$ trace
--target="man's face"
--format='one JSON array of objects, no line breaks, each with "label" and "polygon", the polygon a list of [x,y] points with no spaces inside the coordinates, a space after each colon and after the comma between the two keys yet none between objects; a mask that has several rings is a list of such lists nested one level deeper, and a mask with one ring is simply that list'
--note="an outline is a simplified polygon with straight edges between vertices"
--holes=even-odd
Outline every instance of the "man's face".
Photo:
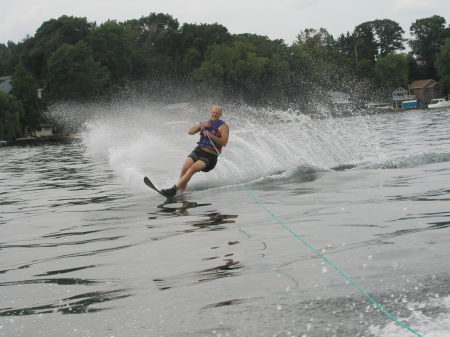
[{"label": "man's face", "polygon": [[220,107],[216,106],[213,106],[210,112],[211,118],[211,119],[216,120],[220,119],[221,115],[222,115]]}]

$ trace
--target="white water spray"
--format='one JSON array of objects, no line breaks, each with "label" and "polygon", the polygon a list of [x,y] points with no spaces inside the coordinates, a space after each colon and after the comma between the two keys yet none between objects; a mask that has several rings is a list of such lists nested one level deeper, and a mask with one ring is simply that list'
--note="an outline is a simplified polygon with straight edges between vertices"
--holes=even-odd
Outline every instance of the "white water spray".
[{"label": "white water spray", "polygon": [[[195,190],[232,184],[225,169],[220,164],[220,160],[226,160],[228,164],[239,176],[242,181],[249,182],[279,175],[288,177],[298,173],[301,168],[325,170],[342,165],[356,164],[376,160],[380,156],[377,137],[371,130],[370,118],[366,116],[347,118],[312,119],[299,111],[285,110],[258,109],[245,106],[224,106],[224,119],[230,126],[230,139],[216,168],[208,174],[197,174],[189,187]],[[198,135],[189,136],[186,131],[193,125],[208,118],[207,108],[202,111],[192,105],[167,106],[135,101],[108,105],[63,105],[52,109],[52,115],[67,124],[80,122],[82,117],[84,126],[83,141],[87,155],[105,158],[113,171],[118,175],[125,184],[133,188],[142,189],[142,177],[149,174],[158,186],[172,185],[177,178],[184,159],[196,145]]]}]

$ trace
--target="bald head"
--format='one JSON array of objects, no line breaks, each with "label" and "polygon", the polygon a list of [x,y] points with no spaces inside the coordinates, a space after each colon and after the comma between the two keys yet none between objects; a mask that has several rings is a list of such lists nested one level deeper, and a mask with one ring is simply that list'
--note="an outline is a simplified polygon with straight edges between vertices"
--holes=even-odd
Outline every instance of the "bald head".
[{"label": "bald head", "polygon": [[222,109],[221,107],[217,105],[213,105],[211,109],[211,111],[214,110],[216,110],[222,114]]},{"label": "bald head", "polygon": [[211,119],[215,121],[219,120],[222,115],[222,109],[221,107],[217,105],[213,105],[210,111]]}]

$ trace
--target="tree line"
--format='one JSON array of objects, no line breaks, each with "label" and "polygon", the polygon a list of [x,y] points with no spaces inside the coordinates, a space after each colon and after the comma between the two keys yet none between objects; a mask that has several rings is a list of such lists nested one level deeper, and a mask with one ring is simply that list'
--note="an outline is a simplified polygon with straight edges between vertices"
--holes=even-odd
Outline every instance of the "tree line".
[{"label": "tree line", "polygon": [[[172,96],[186,95],[187,99],[210,97],[217,99],[233,98],[250,104],[286,106],[293,103],[301,104],[305,108],[322,93],[332,90],[358,92],[355,88],[371,87],[370,92],[386,93],[399,86],[406,87],[411,80],[431,78],[438,80],[446,91],[450,92],[450,27],[444,18],[437,15],[417,20],[410,25],[411,40],[404,39],[405,32],[397,22],[388,19],[368,21],[357,25],[353,31],[334,38],[325,28],[302,30],[290,46],[280,39],[272,40],[265,36],[253,34],[232,34],[222,24],[181,24],[169,14],[152,13],[147,16],[122,22],[110,20],[98,25],[82,17],[64,16],[44,22],[34,34],[17,43],[0,44],[0,76],[13,74],[11,95],[0,94],[0,137],[15,137],[21,135],[25,126],[34,127],[41,121],[42,102],[36,98],[36,88],[43,88],[43,105],[62,100],[81,101],[110,98],[127,88],[146,84],[150,94]],[[369,94],[363,90],[361,96]],[[407,45],[411,50],[405,53]]]}]

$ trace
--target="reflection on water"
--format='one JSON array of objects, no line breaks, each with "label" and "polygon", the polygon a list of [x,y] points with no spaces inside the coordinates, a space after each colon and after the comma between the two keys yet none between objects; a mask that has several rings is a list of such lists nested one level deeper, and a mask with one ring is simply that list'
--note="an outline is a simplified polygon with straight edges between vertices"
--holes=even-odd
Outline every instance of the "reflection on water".
[{"label": "reflection on water", "polygon": [[239,262],[232,259],[224,259],[224,264],[216,267],[200,271],[198,273],[201,278],[197,281],[200,282],[209,281],[221,278],[228,277],[237,276],[240,274],[234,271],[238,269],[244,268]]},{"label": "reflection on water", "polygon": [[117,289],[119,290],[107,291],[98,291],[85,293],[58,300],[56,302],[48,304],[17,309],[7,308],[0,309],[0,316],[21,316],[26,315],[49,314],[57,313],[68,314],[79,314],[92,312],[96,312],[106,309],[104,308],[93,308],[92,306],[96,304],[112,301],[131,296],[127,289]]},{"label": "reflection on water", "polygon": [[188,216],[195,215],[204,219],[204,220],[187,221],[183,222],[197,228],[182,230],[186,233],[195,231],[199,229],[205,229],[214,231],[226,229],[225,227],[220,225],[235,223],[235,220],[230,220],[238,217],[238,215],[220,214],[222,213],[207,210],[207,212],[198,214],[192,214],[187,210],[212,205],[209,203],[200,203],[183,200],[178,201],[180,202],[174,203],[169,201],[158,206],[159,212],[150,212],[150,220],[156,219],[162,216],[169,217]]},{"label": "reflection on water", "polygon": [[206,221],[187,221],[186,224],[190,224],[197,228],[197,229],[185,230],[188,231],[194,231],[198,229],[208,229],[213,231],[218,230],[222,230],[226,228],[220,225],[226,224],[230,224],[235,223],[235,220],[227,220],[229,219],[233,219],[238,217],[238,215],[228,215],[217,213],[213,213],[211,214],[206,214],[203,216],[207,217]]},{"label": "reflection on water", "polygon": [[[223,263],[215,267],[206,269],[200,271],[183,274],[168,278],[163,279],[157,278],[153,280],[160,291],[167,290],[172,288],[181,287],[192,286],[204,282],[229,277],[239,276],[241,274],[237,271],[244,267],[240,262],[230,258],[223,259]],[[203,259],[204,260],[211,260],[219,257],[213,257],[215,258]],[[233,254],[227,254],[228,256]]]},{"label": "reflection on water", "polygon": [[412,195],[398,195],[390,197],[393,200],[397,200],[402,201],[400,200],[422,201],[450,201],[450,189],[447,189],[444,188],[440,189],[427,191],[423,193]]},{"label": "reflection on water", "polygon": [[[193,220],[183,221],[183,223],[190,226],[190,228],[169,233],[156,237],[152,237],[152,240],[158,240],[167,239],[183,233],[193,233],[200,230],[213,231],[219,231],[227,229],[225,225],[233,224],[238,215],[230,214],[222,214],[216,211],[196,212],[201,207],[211,206],[211,203],[201,203],[190,201],[182,200],[182,195],[176,203],[169,201],[158,206],[158,212],[151,212],[150,221],[161,217],[176,217],[201,218],[198,220]],[[206,281],[210,281],[221,278],[238,276],[237,270],[243,267],[239,261],[232,259],[233,253],[228,253],[223,255],[223,262],[219,265],[214,267],[179,275],[166,279],[156,278],[153,280],[159,290],[167,290],[176,287],[194,285]],[[220,256],[201,258],[202,261],[219,260]],[[240,243],[239,241],[229,241],[226,245],[231,246]],[[211,249],[216,249],[220,247],[211,247]]]},{"label": "reflection on water", "polygon": [[170,201],[166,201],[166,202],[158,206],[158,211],[148,213],[151,215],[148,219],[156,219],[162,216],[169,216],[167,217],[176,216],[185,216],[189,215],[188,209],[212,205],[208,203],[199,204],[196,202],[192,202],[181,200],[180,202],[174,203]]},{"label": "reflection on water", "polygon": [[223,301],[216,303],[210,304],[203,307],[203,309],[210,309],[220,307],[233,305],[240,304],[246,302],[246,299],[233,299],[231,300]]},{"label": "reflection on water", "polygon": [[94,265],[88,265],[90,266],[86,266],[80,267],[72,268],[60,270],[56,270],[50,271],[40,274],[34,275],[37,276],[45,276],[61,274],[74,272],[77,271],[86,269],[90,268],[94,268],[98,266]]}]

